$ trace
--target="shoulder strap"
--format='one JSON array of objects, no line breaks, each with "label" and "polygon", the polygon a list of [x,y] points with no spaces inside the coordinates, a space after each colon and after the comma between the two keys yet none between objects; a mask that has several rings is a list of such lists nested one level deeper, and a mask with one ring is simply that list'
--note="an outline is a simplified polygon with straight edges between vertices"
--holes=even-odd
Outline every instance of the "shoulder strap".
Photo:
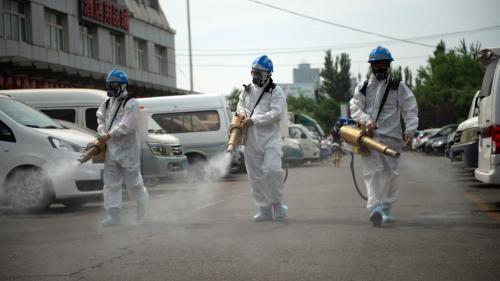
[{"label": "shoulder strap", "polygon": [[255,109],[261,100],[263,96],[266,92],[268,92],[272,94],[272,91],[275,89],[276,85],[273,81],[271,77],[270,80],[270,81],[266,87],[262,92],[257,101],[249,117],[251,117],[253,114]]},{"label": "shoulder strap", "polygon": [[[125,101],[124,105],[129,99],[120,99],[120,102],[117,108],[116,109],[116,110],[111,121],[107,131],[111,130],[113,124],[117,116],[118,111],[120,110],[120,106],[121,106],[123,101]],[[108,100],[109,102],[109,99]]]},{"label": "shoulder strap", "polygon": [[272,78],[269,84],[268,84],[264,90],[264,92],[266,92],[273,93],[271,92],[275,89],[276,85],[272,80]]},{"label": "shoulder strap", "polygon": [[397,87],[399,87],[399,80],[392,80],[390,77],[388,83],[388,84],[385,90],[384,95],[379,108],[375,122],[375,123],[377,122],[384,105],[387,99],[388,94],[391,89],[393,90],[397,90]]},{"label": "shoulder strap", "polygon": [[398,90],[399,86],[399,85],[401,81],[397,79],[393,79],[391,83],[391,90]]},{"label": "shoulder strap", "polygon": [[125,97],[122,107],[123,108],[124,108],[126,104],[129,100],[134,99],[132,97],[128,97],[128,95],[126,99]]},{"label": "shoulder strap", "polygon": [[247,92],[250,86],[250,84],[243,84],[244,90],[244,92]]},{"label": "shoulder strap", "polygon": [[360,93],[362,93],[365,97],[366,95],[366,91],[368,83],[368,82],[369,81],[365,80],[361,89],[360,88]]},{"label": "shoulder strap", "polygon": [[108,98],[105,102],[105,109],[107,110],[109,106],[110,98]]}]

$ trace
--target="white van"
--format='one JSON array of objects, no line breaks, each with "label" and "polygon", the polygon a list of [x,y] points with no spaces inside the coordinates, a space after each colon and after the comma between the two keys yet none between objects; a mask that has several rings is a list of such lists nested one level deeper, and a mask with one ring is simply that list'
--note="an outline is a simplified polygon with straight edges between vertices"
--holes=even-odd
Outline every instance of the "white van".
[{"label": "white van", "polygon": [[171,96],[143,98],[138,99],[139,103],[142,104],[156,122],[169,133],[178,137],[182,144],[190,165],[199,162],[203,162],[207,160],[218,153],[225,151],[228,138],[228,131],[230,123],[231,112],[227,104],[225,97],[220,95],[198,94],[194,95]]},{"label": "white van", "polygon": [[500,47],[493,49],[485,49],[480,51],[479,55],[479,59],[486,68],[479,98],[479,119],[478,123],[480,129],[478,167],[475,171],[475,176],[480,182],[491,184],[500,184],[500,59]]},{"label": "white van", "polygon": [[[53,118],[72,122],[95,131],[97,130],[97,121],[96,112],[98,107],[108,98],[105,91],[90,89],[29,89],[25,90],[10,90],[0,91],[0,93],[5,93],[43,112]],[[181,144],[175,136],[167,134],[159,126],[155,121],[149,118],[148,125],[148,136],[147,143],[142,145],[141,156],[141,168],[145,185],[149,187],[154,186],[160,182],[170,178],[181,178],[185,176],[187,171],[187,159],[183,153],[183,149]]]},{"label": "white van", "polygon": [[468,115],[468,119],[459,124],[455,132],[453,144],[450,150],[448,157],[453,161],[456,156],[462,155],[463,163],[466,168],[477,168],[478,156],[478,146],[479,142],[478,133],[478,120],[479,110],[478,103],[480,92],[481,91],[477,91],[471,103],[470,109]]},{"label": "white van", "polygon": [[305,161],[309,160],[315,161],[319,160],[320,156],[320,144],[318,139],[314,138],[313,133],[304,126],[300,124],[289,124],[289,138],[295,139],[299,141],[303,151],[303,156]]},{"label": "white van", "polygon": [[0,94],[0,188],[0,200],[7,201],[17,210],[31,212],[40,212],[52,203],[57,201],[74,208],[83,205],[89,197],[95,197],[101,194],[103,186],[101,177],[104,164],[88,162],[80,165],[77,161],[83,148],[94,139],[91,135],[62,127],[49,117],[33,108],[5,95]]}]

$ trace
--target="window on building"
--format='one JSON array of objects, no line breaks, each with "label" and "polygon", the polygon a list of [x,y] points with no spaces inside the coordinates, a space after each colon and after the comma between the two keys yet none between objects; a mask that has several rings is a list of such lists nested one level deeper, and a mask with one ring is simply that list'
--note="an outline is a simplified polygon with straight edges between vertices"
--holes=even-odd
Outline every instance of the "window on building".
[{"label": "window on building", "polygon": [[46,43],[47,47],[59,50],[64,50],[63,37],[63,16],[60,14],[49,10],[45,10],[46,36]]},{"label": "window on building", "polygon": [[136,68],[145,70],[146,68],[145,57],[146,59],[146,45],[145,41],[138,39],[134,39],[134,67]]},{"label": "window on building", "polygon": [[160,46],[156,45],[158,46],[155,46],[155,53],[157,69],[157,72],[161,74],[167,75],[168,74],[167,53],[167,49],[164,47]]},{"label": "window on building", "polygon": [[13,40],[23,41],[27,41],[27,34],[26,11],[26,5],[25,1],[4,0],[0,2],[0,37]]},{"label": "window on building", "polygon": [[112,32],[110,33],[111,41],[111,62],[116,65],[123,64],[122,55],[123,49],[123,45],[122,43],[124,39],[123,40],[123,35],[122,35],[118,33]]},{"label": "window on building", "polygon": [[171,113],[163,113],[155,114],[151,117],[165,130],[170,133],[188,133],[192,132],[213,131],[218,131],[220,128],[220,120],[219,115],[217,111],[201,111],[197,112]]},{"label": "window on building", "polygon": [[94,31],[92,28],[85,25],[80,25],[80,47],[81,53],[83,56],[90,57],[94,57]]}]

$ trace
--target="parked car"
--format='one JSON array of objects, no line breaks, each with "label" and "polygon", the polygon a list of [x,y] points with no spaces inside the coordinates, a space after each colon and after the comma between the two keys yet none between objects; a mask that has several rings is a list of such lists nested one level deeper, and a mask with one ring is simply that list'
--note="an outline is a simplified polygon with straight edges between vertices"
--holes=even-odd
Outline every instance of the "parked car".
[{"label": "parked car", "polygon": [[447,136],[440,137],[434,138],[429,141],[430,143],[430,149],[429,153],[434,155],[438,155],[443,156],[448,143],[449,136],[453,134],[454,133],[452,133]]},{"label": "parked car", "polygon": [[413,141],[412,147],[414,151],[423,151],[424,149],[424,145],[426,140],[428,140],[429,136],[433,134],[439,130],[439,128],[431,128],[421,131],[420,130],[420,135],[416,137],[414,143]]},{"label": "parked car", "polygon": [[[205,162],[216,155],[224,152],[226,148],[231,113],[224,96],[203,94],[204,95],[192,95],[140,98],[138,100],[145,108],[156,122],[167,132],[177,137],[183,145],[185,154],[192,169],[193,174],[198,174],[203,173],[202,166],[197,164]],[[233,156],[238,157],[236,153]]]},{"label": "parked car", "polygon": [[318,140],[314,138],[313,134],[304,126],[299,124],[289,124],[289,137],[298,141],[299,141],[302,149],[305,161],[315,161],[319,160],[320,156],[320,145]]},{"label": "parked car", "polygon": [[479,59],[486,68],[479,98],[479,114],[478,123],[480,130],[478,157],[478,167],[475,171],[475,178],[484,183],[495,184],[500,184],[500,58],[500,47],[493,49],[485,49],[480,51],[479,55]]},{"label": "parked car", "polygon": [[443,127],[434,133],[428,136],[426,140],[424,141],[423,146],[423,151],[427,153],[431,153],[432,151],[432,144],[434,140],[440,138],[444,138],[444,142],[446,142],[448,135],[454,132],[458,126],[457,124],[451,124]]},{"label": "parked car", "polygon": [[478,123],[479,107],[478,103],[479,99],[480,91],[477,91],[472,101],[468,115],[468,119],[459,124],[455,134],[454,143],[451,148],[449,155],[450,159],[454,160],[461,155],[465,168],[477,168],[478,161],[479,139],[478,133],[479,133]]},{"label": "parked car", "polygon": [[[302,149],[300,143],[296,140],[292,139],[288,137],[284,137],[282,141],[282,165],[286,165],[295,166],[301,165],[304,163],[304,159]],[[246,172],[246,169],[244,159],[244,145],[240,145],[237,151],[240,153],[241,161],[242,165],[238,171],[239,172]]]},{"label": "parked car", "polygon": [[[90,129],[96,132],[97,128],[97,121],[96,112],[98,108],[108,97],[104,91],[91,89],[28,89],[24,90],[5,90],[0,92],[7,94],[43,112],[53,118],[68,121]],[[167,134],[153,119],[148,118],[147,124],[148,130],[147,138],[141,145],[141,169],[145,185],[151,187],[165,180],[175,178],[181,178],[186,176],[187,168],[187,159],[183,152],[183,148],[177,137]]]},{"label": "parked car", "polygon": [[51,203],[60,202],[71,207],[81,206],[89,199],[100,195],[103,187],[101,176],[104,164],[88,162],[80,165],[77,161],[84,147],[95,138],[92,135],[63,127],[43,113],[25,104],[6,95],[0,94],[0,156],[1,160],[0,165],[0,197],[7,201],[16,210],[26,212],[39,212],[48,207]]},{"label": "parked car", "polygon": [[293,165],[291,166],[302,165],[304,162],[304,154],[303,152],[299,141],[288,137],[287,137],[283,139],[282,146],[282,161],[286,164]]}]

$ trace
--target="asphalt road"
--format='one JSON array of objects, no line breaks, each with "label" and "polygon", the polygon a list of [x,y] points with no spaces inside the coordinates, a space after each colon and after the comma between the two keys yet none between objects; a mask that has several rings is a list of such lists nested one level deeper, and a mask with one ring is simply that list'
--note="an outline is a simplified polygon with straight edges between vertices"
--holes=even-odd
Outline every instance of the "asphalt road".
[{"label": "asphalt road", "polygon": [[141,226],[132,222],[136,207],[128,200],[124,205],[122,226],[104,229],[98,226],[103,215],[102,204],[97,202],[84,206],[81,210],[69,210],[61,206],[54,206],[47,213],[36,215],[16,215],[8,207],[0,208],[0,280],[298,280],[500,280],[500,188],[481,185],[473,180],[471,173],[441,157],[430,157],[417,154],[404,154],[400,164],[400,199],[394,208],[396,223],[374,229],[369,222],[364,204],[355,192],[345,157],[341,168],[334,168],[332,164],[311,164],[298,168],[291,168],[285,192],[286,203],[290,206],[289,218],[282,222],[251,222],[255,211],[252,201],[246,175],[236,175],[222,181],[206,181],[195,183],[172,183],[150,189],[152,201],[147,218]]}]

